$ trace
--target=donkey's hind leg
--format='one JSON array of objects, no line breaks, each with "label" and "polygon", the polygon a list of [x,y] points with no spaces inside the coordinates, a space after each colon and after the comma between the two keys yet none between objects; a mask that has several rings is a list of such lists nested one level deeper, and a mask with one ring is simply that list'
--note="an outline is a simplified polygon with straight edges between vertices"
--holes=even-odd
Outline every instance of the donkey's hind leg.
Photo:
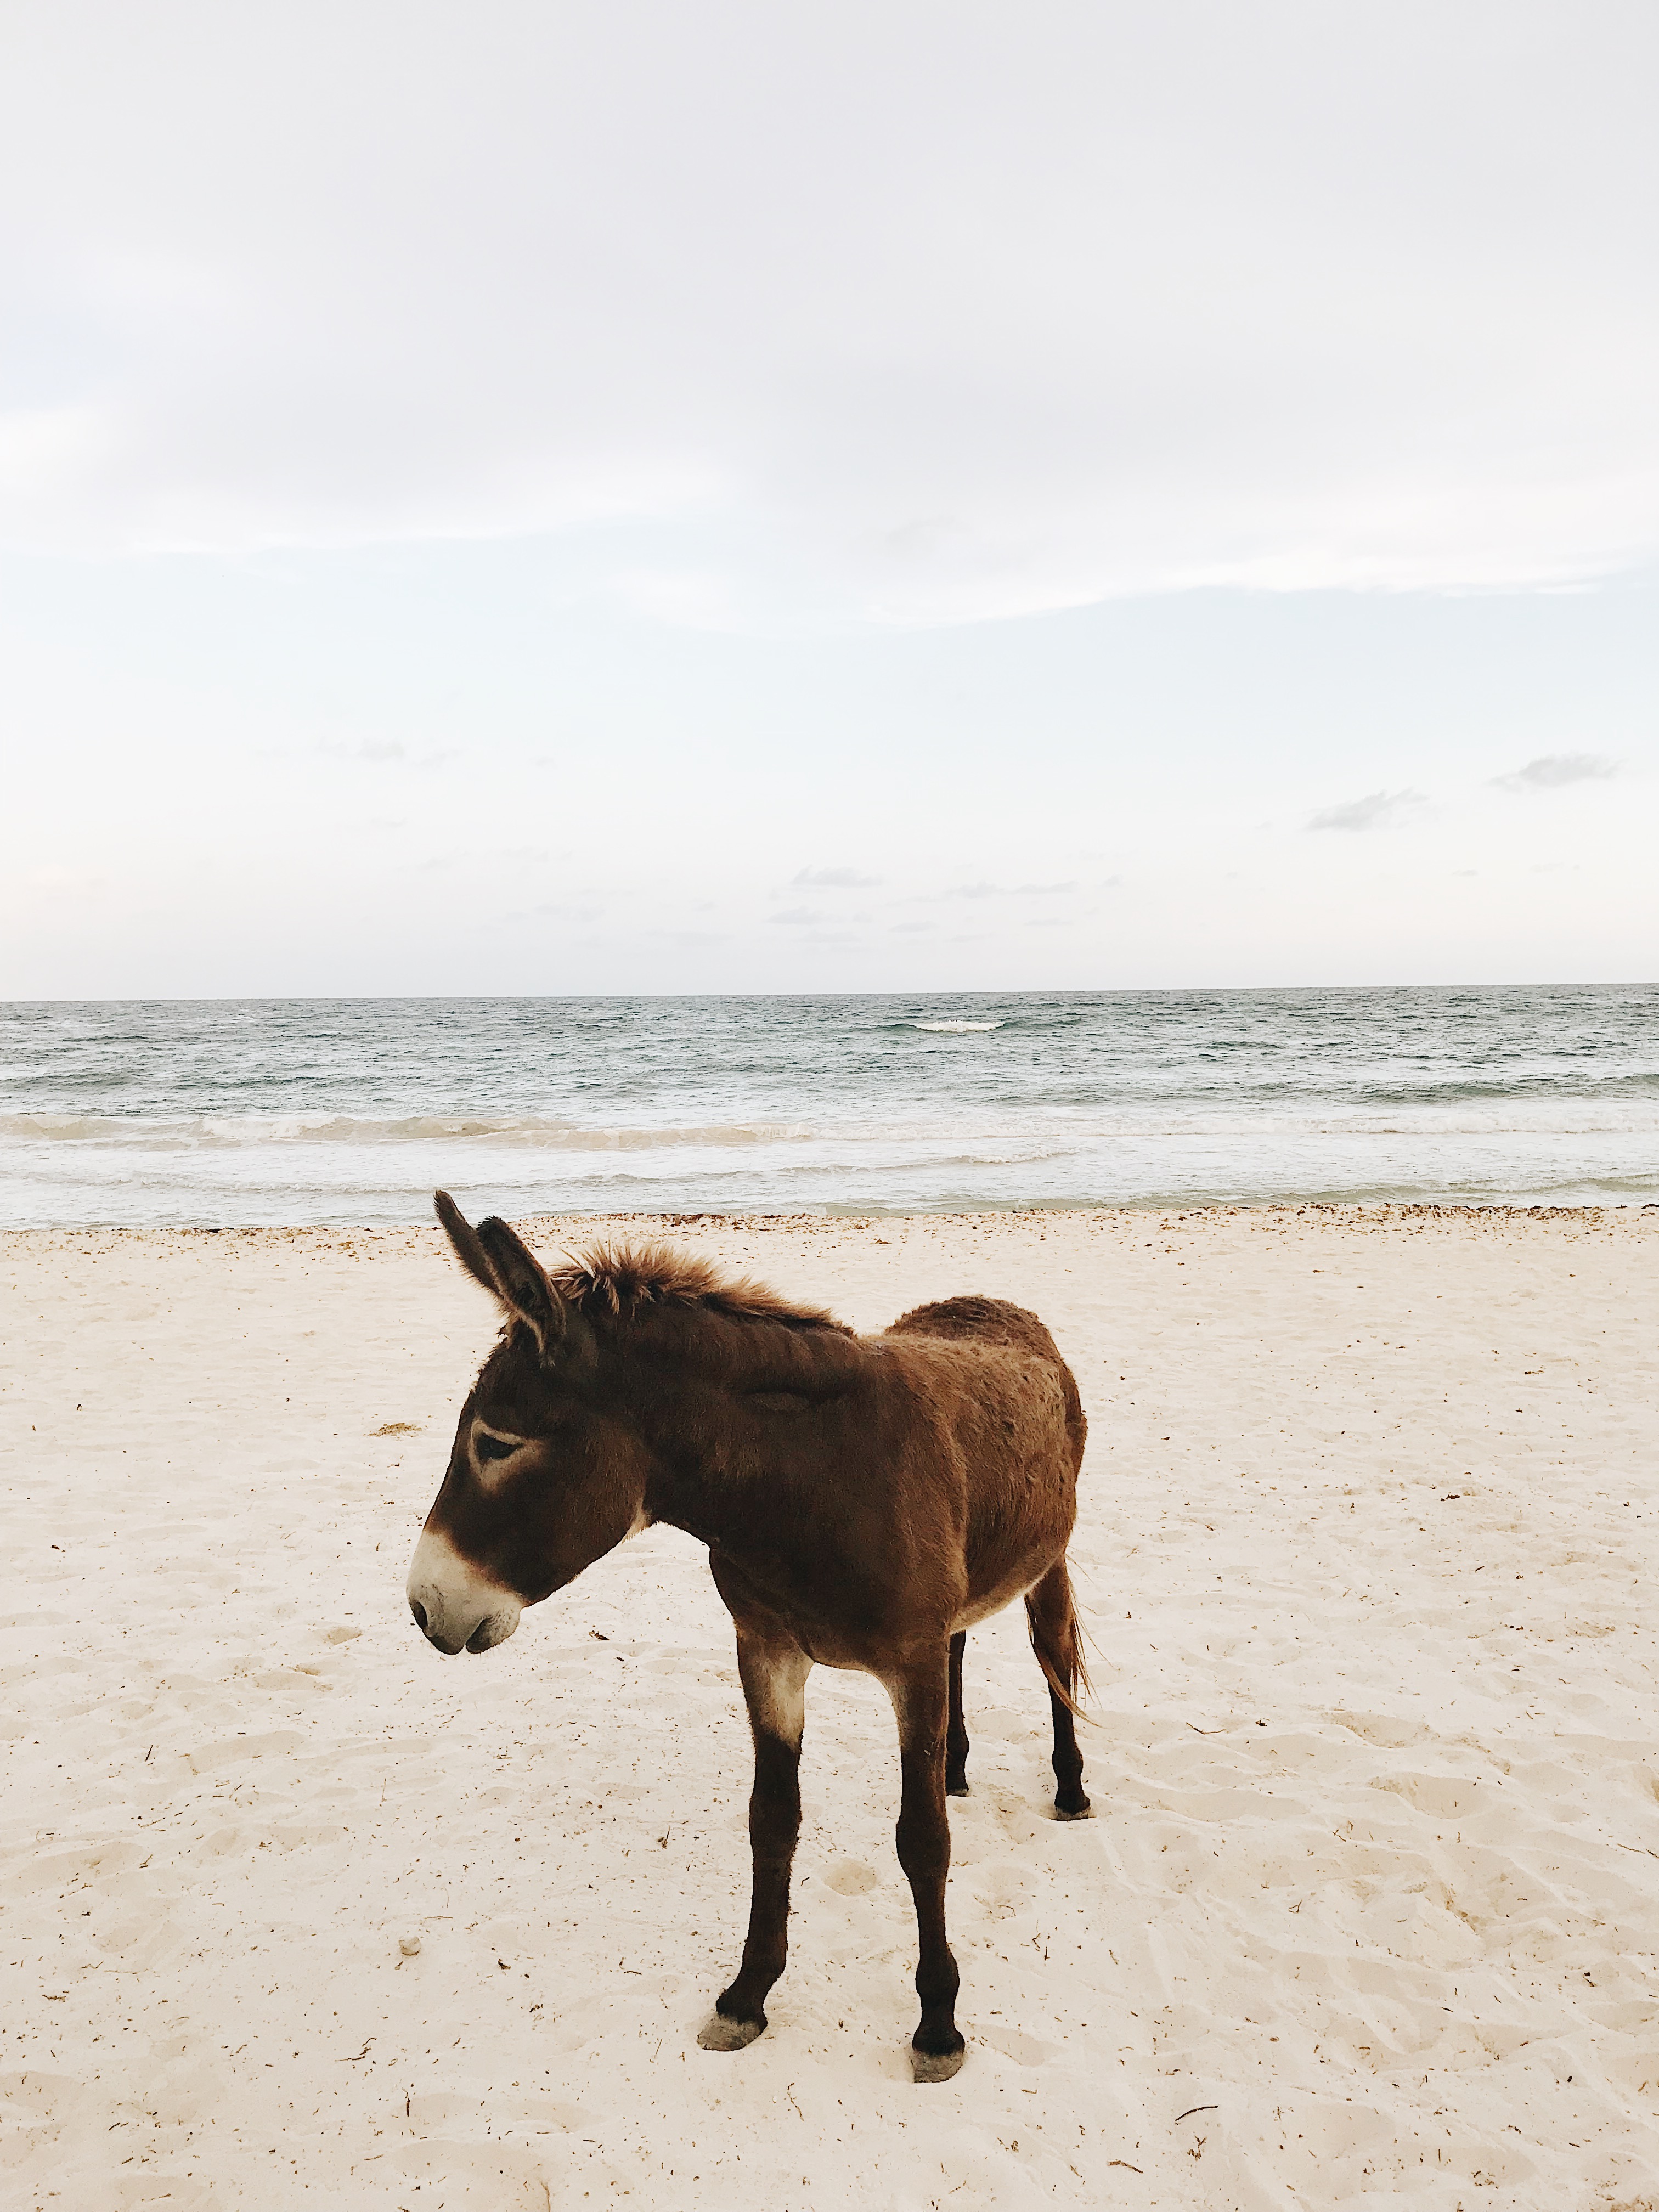
[{"label": "donkey's hind leg", "polygon": [[1083,1763],[1077,1744],[1073,1714],[1050,1689],[1054,1744],[1051,1761],[1056,1778],[1055,1812],[1060,1818],[1074,1819],[1089,1815],[1091,1802],[1081,1786]]},{"label": "donkey's hind leg", "polygon": [[1062,1819],[1081,1818],[1090,1813],[1090,1800],[1081,1787],[1082,1759],[1078,1748],[1074,1721],[1076,1692],[1088,1686],[1079,1628],[1066,1565],[1062,1558],[1025,1597],[1028,1622],[1034,1650],[1048,1681],[1054,1732],[1052,1763],[1056,1779],[1055,1812]]},{"label": "donkey's hind leg", "polygon": [[958,1632],[950,1638],[949,1709],[946,1742],[946,1790],[948,1795],[963,1796],[969,1794],[965,1766],[970,1747],[963,1714],[962,1674],[966,1632]]},{"label": "donkey's hind leg", "polygon": [[754,1740],[755,1772],[749,1820],[753,1864],[750,1919],[740,1967],[697,2037],[703,2049],[735,2051],[753,2041],[766,2027],[765,1998],[784,1969],[787,1954],[791,1870],[800,1819],[799,1766],[805,1717],[804,1689],[812,1662],[793,1641],[740,1620],[737,1626],[738,1665]]}]

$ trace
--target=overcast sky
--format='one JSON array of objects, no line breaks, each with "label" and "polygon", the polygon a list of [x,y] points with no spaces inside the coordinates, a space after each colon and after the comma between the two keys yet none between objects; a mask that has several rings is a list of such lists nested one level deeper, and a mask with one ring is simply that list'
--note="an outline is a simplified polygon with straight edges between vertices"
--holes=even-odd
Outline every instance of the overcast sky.
[{"label": "overcast sky", "polygon": [[7,757],[0,994],[40,995],[939,988],[1653,978],[1659,570],[1659,17],[1650,0],[1450,4],[702,5],[9,3],[0,18],[0,645]]}]

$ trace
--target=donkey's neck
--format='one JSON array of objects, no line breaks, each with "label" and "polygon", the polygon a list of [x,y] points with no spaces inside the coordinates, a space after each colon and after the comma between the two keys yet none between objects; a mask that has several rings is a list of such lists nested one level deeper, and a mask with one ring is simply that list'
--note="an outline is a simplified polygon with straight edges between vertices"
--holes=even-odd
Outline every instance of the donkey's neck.
[{"label": "donkey's neck", "polygon": [[723,1551],[741,1554],[758,1518],[766,1522],[779,1478],[799,1479],[802,1441],[828,1407],[856,1389],[873,1352],[868,1344],[838,1329],[672,1313],[655,1316],[612,1340],[607,1398],[647,1445],[653,1466],[642,1502],[646,1513]]}]

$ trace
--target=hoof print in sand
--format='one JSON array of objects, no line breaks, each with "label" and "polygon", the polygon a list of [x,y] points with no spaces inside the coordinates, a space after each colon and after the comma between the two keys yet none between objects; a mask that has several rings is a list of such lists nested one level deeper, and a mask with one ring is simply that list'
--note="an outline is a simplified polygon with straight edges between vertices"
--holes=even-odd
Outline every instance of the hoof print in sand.
[{"label": "hoof print in sand", "polygon": [[716,2012],[711,2014],[697,2036],[697,2044],[704,2050],[718,2051],[737,2051],[752,2043],[763,2031],[764,2022],[731,2019]]},{"label": "hoof print in sand", "polygon": [[853,1859],[843,1859],[837,1862],[823,1877],[825,1886],[838,1895],[848,1898],[863,1894],[875,1887],[878,1878],[874,1869],[863,1862]]}]

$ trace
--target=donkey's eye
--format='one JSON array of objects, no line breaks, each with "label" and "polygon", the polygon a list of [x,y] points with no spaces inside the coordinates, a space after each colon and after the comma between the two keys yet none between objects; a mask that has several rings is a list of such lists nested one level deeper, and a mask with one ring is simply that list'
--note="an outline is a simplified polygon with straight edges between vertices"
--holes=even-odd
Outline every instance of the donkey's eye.
[{"label": "donkey's eye", "polygon": [[475,1431],[473,1440],[474,1449],[479,1460],[483,1462],[496,1461],[513,1455],[521,1446],[515,1441],[509,1441],[480,1431]]}]

